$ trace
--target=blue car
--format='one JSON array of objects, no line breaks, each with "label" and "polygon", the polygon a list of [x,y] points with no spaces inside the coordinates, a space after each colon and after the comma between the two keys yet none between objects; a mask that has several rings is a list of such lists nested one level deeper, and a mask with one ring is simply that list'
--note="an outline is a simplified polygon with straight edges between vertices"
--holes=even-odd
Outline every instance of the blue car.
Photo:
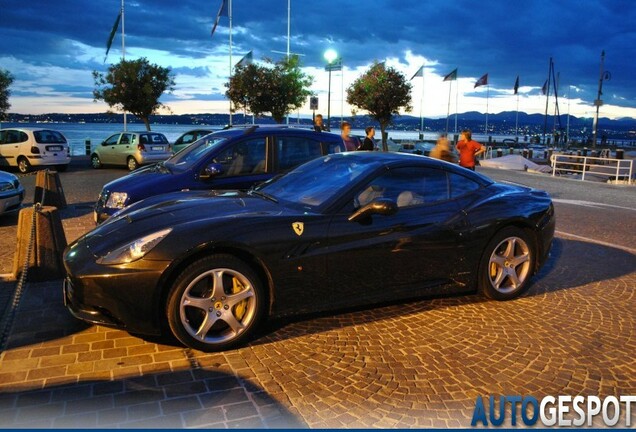
[{"label": "blue car", "polygon": [[246,128],[237,128],[220,131],[207,135],[165,161],[138,169],[123,177],[106,184],[102,190],[95,207],[94,218],[96,223],[100,223],[119,210],[133,203],[157,194],[186,190],[227,189],[247,189],[319,156],[344,151],[344,146],[340,135],[324,132],[317,132],[307,129],[257,125]]}]

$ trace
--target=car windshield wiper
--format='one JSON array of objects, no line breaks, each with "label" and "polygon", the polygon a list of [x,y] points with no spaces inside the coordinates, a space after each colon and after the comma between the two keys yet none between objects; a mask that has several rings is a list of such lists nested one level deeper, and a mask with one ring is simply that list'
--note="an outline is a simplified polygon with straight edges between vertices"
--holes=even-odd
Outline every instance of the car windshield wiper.
[{"label": "car windshield wiper", "polygon": [[248,195],[254,195],[258,196],[278,204],[278,200],[276,198],[269,194],[260,190],[252,189],[248,190]]}]

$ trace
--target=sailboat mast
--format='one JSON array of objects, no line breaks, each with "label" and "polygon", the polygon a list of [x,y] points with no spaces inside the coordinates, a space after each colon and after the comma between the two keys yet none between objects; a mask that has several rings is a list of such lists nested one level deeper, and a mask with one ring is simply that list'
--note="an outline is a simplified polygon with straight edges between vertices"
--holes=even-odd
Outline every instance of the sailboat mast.
[{"label": "sailboat mast", "polygon": [[[122,44],[122,61],[126,60],[125,59],[125,28],[124,5],[124,0],[122,0],[121,3],[121,20],[122,38],[121,36]],[[124,131],[127,131],[127,114],[125,110],[124,109],[123,117]]]}]

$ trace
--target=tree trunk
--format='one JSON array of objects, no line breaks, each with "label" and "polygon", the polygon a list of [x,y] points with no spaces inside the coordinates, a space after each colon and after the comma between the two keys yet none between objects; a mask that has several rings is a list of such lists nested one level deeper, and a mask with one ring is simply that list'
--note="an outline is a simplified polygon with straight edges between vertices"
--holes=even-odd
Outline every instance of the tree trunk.
[{"label": "tree trunk", "polygon": [[388,147],[386,129],[386,124],[380,122],[382,141],[382,148],[384,152],[388,152]]},{"label": "tree trunk", "polygon": [[142,117],[142,119],[145,125],[147,131],[151,131],[150,123],[149,122],[149,118],[147,117]]}]

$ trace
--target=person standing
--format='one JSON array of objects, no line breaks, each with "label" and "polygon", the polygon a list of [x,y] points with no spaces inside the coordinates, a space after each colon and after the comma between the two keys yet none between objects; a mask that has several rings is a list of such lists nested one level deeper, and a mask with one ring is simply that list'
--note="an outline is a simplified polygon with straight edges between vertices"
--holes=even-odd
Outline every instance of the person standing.
[{"label": "person standing", "polygon": [[449,142],[445,133],[442,133],[439,137],[434,148],[430,152],[429,157],[440,159],[452,163],[456,163],[455,155],[451,152]]},{"label": "person standing", "polygon": [[314,130],[317,132],[327,131],[328,130],[324,124],[323,123],[323,117],[321,114],[317,114],[314,119]]},{"label": "person standing", "polygon": [[463,167],[475,171],[476,160],[477,156],[485,152],[486,150],[485,146],[477,142],[472,140],[472,133],[469,129],[465,129],[461,132],[460,141],[457,143],[456,148],[459,153],[459,165]]},{"label": "person standing", "polygon": [[349,122],[343,121],[341,125],[341,136],[345,147],[345,151],[354,151],[358,148],[359,141],[350,135],[351,131],[351,126]]},{"label": "person standing", "polygon": [[371,151],[375,150],[375,143],[374,141],[375,129],[373,126],[369,126],[365,128],[365,130],[366,136],[363,142],[358,149],[358,150],[365,151]]}]

